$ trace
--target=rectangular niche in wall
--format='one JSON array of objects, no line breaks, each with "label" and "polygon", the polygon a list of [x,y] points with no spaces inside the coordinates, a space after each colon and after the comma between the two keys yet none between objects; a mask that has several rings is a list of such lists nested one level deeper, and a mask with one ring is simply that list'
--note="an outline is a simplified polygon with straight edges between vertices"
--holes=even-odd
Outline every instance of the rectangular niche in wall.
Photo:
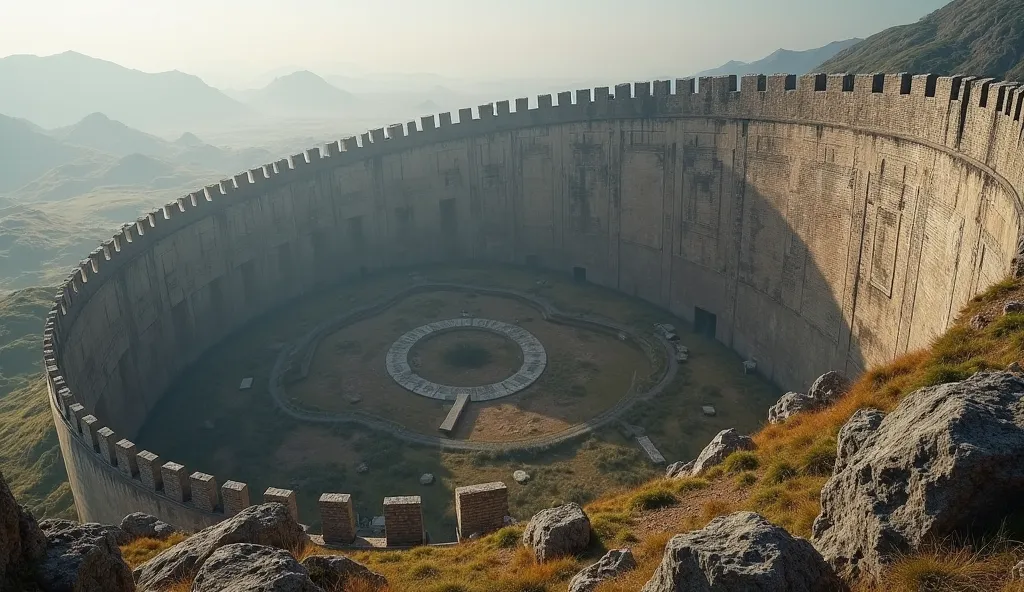
[{"label": "rectangular niche in wall", "polygon": [[711,339],[716,338],[717,322],[717,316],[710,312],[699,307],[695,307],[694,318],[694,331]]},{"label": "rectangular niche in wall", "polygon": [[348,219],[347,225],[348,234],[350,238],[352,249],[356,252],[362,252],[365,247],[365,239],[363,225],[363,216],[356,216]]},{"label": "rectangular niche in wall", "polygon": [[575,282],[583,283],[587,281],[587,271],[585,267],[577,266],[573,268],[573,277]]}]

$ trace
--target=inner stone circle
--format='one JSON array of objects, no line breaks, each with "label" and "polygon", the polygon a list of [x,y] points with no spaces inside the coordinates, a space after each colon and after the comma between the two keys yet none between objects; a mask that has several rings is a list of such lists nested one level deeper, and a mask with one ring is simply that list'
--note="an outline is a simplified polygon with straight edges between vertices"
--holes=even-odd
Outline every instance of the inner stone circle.
[{"label": "inner stone circle", "polygon": [[[459,318],[433,322],[416,328],[404,334],[393,343],[386,356],[387,373],[402,387],[416,394],[434,399],[454,401],[459,395],[468,395],[471,401],[488,401],[511,395],[527,388],[537,380],[546,368],[547,360],[546,351],[538,339],[528,331],[518,326],[490,319],[474,318]],[[492,332],[509,339],[518,345],[523,354],[523,362],[518,371],[500,382],[477,386],[456,386],[440,384],[426,379],[415,372],[409,362],[409,353],[417,343],[426,338],[435,336],[440,333],[460,330],[476,330]]]}]

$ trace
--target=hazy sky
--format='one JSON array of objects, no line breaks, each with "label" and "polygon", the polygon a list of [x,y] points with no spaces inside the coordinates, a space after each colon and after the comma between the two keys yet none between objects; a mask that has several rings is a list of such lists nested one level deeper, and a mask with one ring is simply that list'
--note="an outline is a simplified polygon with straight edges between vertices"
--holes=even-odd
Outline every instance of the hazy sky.
[{"label": "hazy sky", "polygon": [[45,55],[73,50],[146,71],[177,69],[197,74],[213,84],[237,84],[279,68],[295,66],[321,71],[425,72],[464,77],[633,77],[690,74],[732,59],[750,61],[781,47],[804,50],[835,40],[868,35],[889,26],[911,22],[945,4],[945,0],[306,0],[287,2],[279,0],[4,0],[0,25],[0,56],[18,53]]}]

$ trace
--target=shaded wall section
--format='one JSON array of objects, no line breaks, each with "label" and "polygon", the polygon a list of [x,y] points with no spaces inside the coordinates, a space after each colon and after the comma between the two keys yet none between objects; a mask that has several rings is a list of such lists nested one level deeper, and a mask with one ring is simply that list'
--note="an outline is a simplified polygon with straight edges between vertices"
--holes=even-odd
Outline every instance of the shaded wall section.
[{"label": "shaded wall section", "polygon": [[803,390],[820,373],[835,368],[851,374],[927,343],[945,329],[963,302],[1007,273],[1021,234],[1021,89],[958,76],[759,76],[715,79],[646,83],[540,98],[534,110],[523,99],[462,110],[455,125],[449,115],[378,129],[210,185],[131,223],[87,258],[62,288],[47,326],[45,355],[56,421],[81,519],[113,522],[141,506],[136,495],[154,496],[154,514],[170,520],[177,508],[162,510],[163,492],[111,485],[109,463],[88,440],[83,454],[72,442],[83,437],[67,406],[74,401],[121,437],[133,438],[174,377],[212,345],[259,314],[322,285],[387,266],[468,259],[535,264],[565,272],[585,267],[587,280],[642,298],[692,321],[698,309],[715,317],[715,337],[759,365],[757,369],[784,389]]}]

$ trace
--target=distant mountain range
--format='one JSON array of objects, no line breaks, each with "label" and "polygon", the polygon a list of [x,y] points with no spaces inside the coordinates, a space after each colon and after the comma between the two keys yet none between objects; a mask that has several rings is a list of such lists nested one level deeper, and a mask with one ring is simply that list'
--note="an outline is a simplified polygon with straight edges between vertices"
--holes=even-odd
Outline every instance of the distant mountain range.
[{"label": "distant mountain range", "polygon": [[869,37],[862,43],[843,51],[821,65],[820,70],[831,73],[848,72],[889,72],[934,73],[942,75],[965,74],[989,76],[1010,80],[1024,81],[1024,3],[1019,0],[956,0],[914,23],[890,28]]},{"label": "distant mountain range", "polygon": [[207,85],[197,77],[176,71],[152,74],[126,68],[114,63],[89,57],[75,52],[67,52],[50,56],[15,55],[0,59],[0,114],[27,119],[46,128],[68,126],[95,112],[101,112],[132,127],[147,129],[164,129],[180,126],[188,127],[205,123],[222,123],[226,120],[244,118],[248,108],[218,90]]},{"label": "distant mountain range", "polygon": [[263,89],[235,92],[234,96],[246,104],[261,112],[273,115],[289,117],[307,117],[316,116],[339,117],[345,115],[347,110],[358,102],[353,95],[334,86],[319,76],[309,71],[297,71],[274,79]]},{"label": "distant mountain range", "polygon": [[833,42],[821,47],[800,51],[784,49],[779,49],[763,59],[751,62],[730,61],[717,68],[707,70],[700,72],[695,76],[722,76],[733,75],[740,76],[748,74],[764,74],[768,75],[777,73],[798,74],[805,74],[814,71],[816,67],[845,49],[852,47],[859,43],[863,39],[854,38],[846,40]]}]

